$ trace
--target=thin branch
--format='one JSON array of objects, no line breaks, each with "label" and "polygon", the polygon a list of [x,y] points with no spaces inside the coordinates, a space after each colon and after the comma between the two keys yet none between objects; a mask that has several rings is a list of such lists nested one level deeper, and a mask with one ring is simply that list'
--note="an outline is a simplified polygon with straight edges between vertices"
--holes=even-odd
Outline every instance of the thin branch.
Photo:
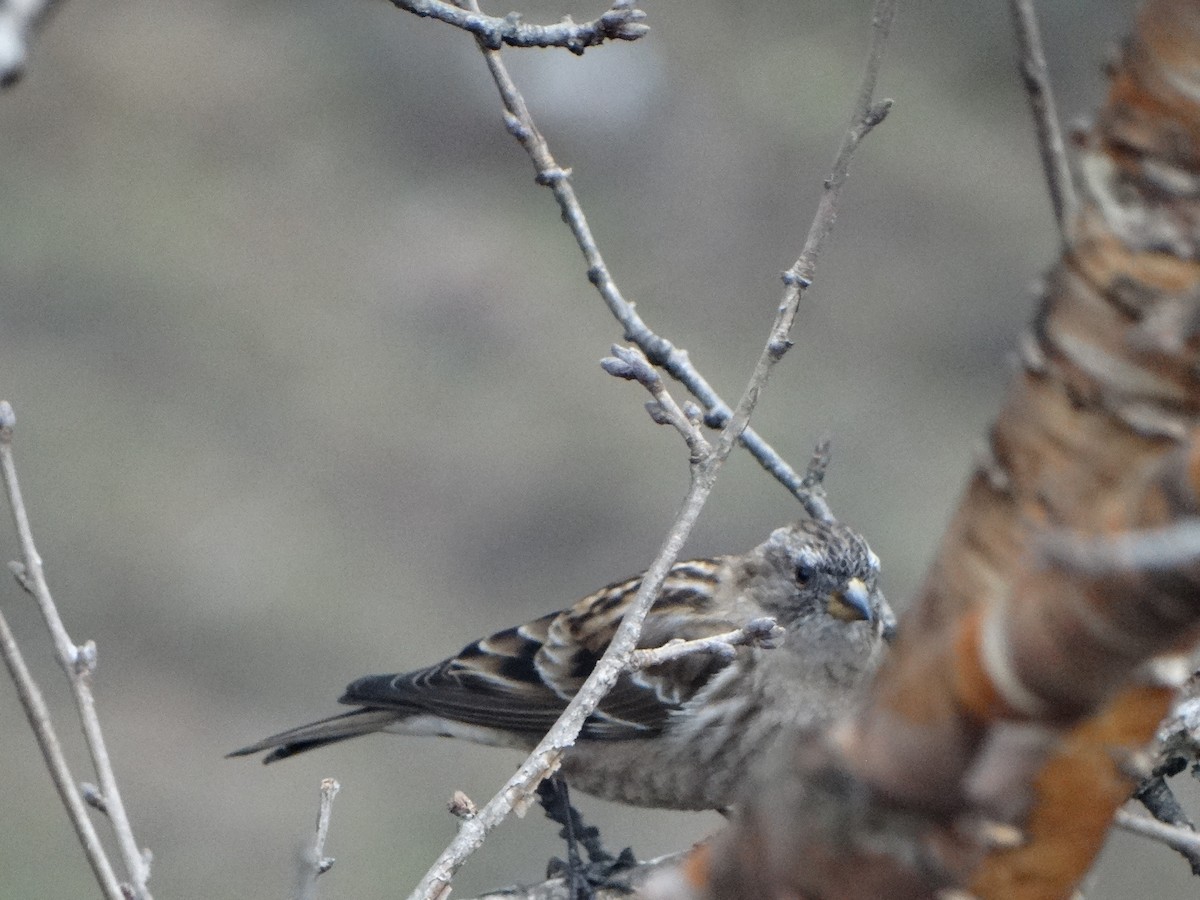
[{"label": "thin branch", "polygon": [[8,88],[17,83],[23,75],[27,64],[31,38],[46,21],[50,13],[58,4],[59,0],[0,0],[0,89]]},{"label": "thin branch", "polygon": [[501,823],[514,808],[527,806],[538,783],[557,769],[565,751],[572,746],[584,722],[626,668],[628,654],[634,649],[643,621],[692,528],[711,489],[719,463],[714,455],[714,463],[693,479],[685,501],[656,557],[644,576],[639,590],[607,649],[585,682],[552,728],[504,786],[475,816],[462,822],[458,834],[422,879],[409,900],[433,900],[444,896],[457,869],[483,843],[488,832]]},{"label": "thin branch", "polygon": [[[847,179],[853,154],[865,136],[886,117],[892,105],[892,100],[874,101],[873,96],[895,12],[895,0],[876,0],[872,18],[872,39],[865,70],[848,127],[841,142],[801,253],[795,263],[782,276],[785,290],[769,340],[758,362],[751,382],[752,394],[744,397],[730,420],[735,435],[741,432],[757,399],[757,394],[765,385],[771,369],[792,346],[789,336],[804,292],[813,282],[816,262],[833,230],[842,189]],[[728,427],[721,438],[731,431]]]},{"label": "thin branch", "polygon": [[646,14],[635,7],[633,0],[616,0],[608,11],[594,21],[576,24],[568,16],[558,25],[529,25],[521,23],[519,14],[513,12],[502,18],[483,15],[477,8],[469,11],[444,0],[390,0],[394,5],[418,16],[434,18],[474,34],[482,46],[496,51],[504,45],[520,48],[564,47],[577,55],[582,55],[585,49],[613,40],[634,41],[648,33],[650,27],[644,24]]},{"label": "thin branch", "polygon": [[1200,858],[1200,834],[1190,829],[1161,822],[1149,817],[1132,813],[1126,810],[1118,810],[1114,819],[1114,824],[1123,830],[1164,844],[1184,856],[1190,863],[1194,860]]},{"label": "thin branch", "polygon": [[42,560],[36,548],[18,482],[12,450],[15,416],[8,402],[0,401],[0,468],[17,532],[23,560],[16,574],[20,583],[34,598],[50,632],[55,649],[69,681],[83,729],[86,743],[94,765],[104,806],[113,828],[134,896],[138,900],[151,900],[146,885],[149,874],[149,854],[140,850],[134,838],[104,741],[91,687],[91,678],[96,662],[96,647],[90,641],[79,647],[72,642],[59,615],[45,579]]},{"label": "thin branch", "polygon": [[[1167,783],[1164,774],[1152,776],[1140,785],[1134,796],[1153,817],[1158,822],[1190,832],[1195,833],[1194,825],[1189,818],[1171,788]],[[1175,848],[1187,859],[1193,875],[1200,875],[1200,843],[1193,846]],[[1186,768],[1186,762],[1179,759],[1179,772]]]},{"label": "thin branch", "polygon": [[[692,364],[687,352],[651,330],[618,288],[599,249],[571,182],[569,170],[559,166],[533,119],[523,98],[497,52],[485,51],[485,59],[502,99],[506,127],[531,158],[536,171],[535,180],[550,189],[585,260],[589,279],[624,330],[624,337],[638,346],[655,365],[660,367],[682,384],[706,408],[705,423],[716,430],[729,424],[733,411]],[[753,428],[740,431],[739,441],[769,473],[794,495],[813,518],[825,521],[833,519],[821,486],[798,474]]]},{"label": "thin branch", "polygon": [[[712,490],[720,468],[744,432],[773,364],[783,355],[796,311],[781,309],[749,383],[721,433],[713,451],[692,464],[690,485],[684,503],[604,654],[559,719],[501,790],[473,817],[462,822],[458,834],[425,875],[409,900],[434,900],[448,893],[454,873],[513,808],[527,806],[539,781],[556,771],[565,752],[572,746],[585,721],[627,667],[646,616]],[[877,0],[873,19],[874,35],[865,75],[847,134],[844,138],[804,250],[794,269],[803,268],[808,283],[817,257],[836,216],[836,203],[853,150],[864,135],[886,115],[887,104],[874,104],[871,99],[894,9],[894,0]],[[504,67],[498,52],[480,46],[503,97],[509,127],[535,159],[541,181],[552,187],[568,224],[589,261],[589,274],[597,285],[600,278],[589,254],[600,257],[564,170],[556,167],[543,138],[526,145],[529,134],[537,134],[524,102]],[[785,306],[792,293],[797,306],[802,288],[797,278],[786,278]],[[476,0],[464,0],[470,9],[478,11]],[[539,153],[549,162],[543,166]]]},{"label": "thin branch", "polygon": [[[643,891],[655,878],[672,873],[694,851],[689,850],[673,853],[639,863],[631,869],[623,869],[610,887],[602,887],[595,891],[595,900],[625,900],[643,895]],[[571,900],[567,880],[560,876],[532,885],[516,885],[478,896],[474,900]],[[660,892],[645,896],[662,896]]]},{"label": "thin branch", "polygon": [[315,900],[317,879],[332,868],[335,858],[323,856],[329,829],[333,802],[340,789],[340,783],[332,778],[324,778],[320,786],[320,802],[315,837],[312,845],[305,854],[300,886],[297,892],[297,900]]},{"label": "thin branch", "polygon": [[[796,263],[782,276],[786,287],[785,303],[792,293],[798,293],[810,286],[814,278],[816,262],[836,223],[838,201],[849,174],[850,163],[858,146],[871,130],[885,119],[894,102],[889,98],[875,103],[873,97],[895,13],[895,0],[876,0],[872,18],[872,38],[865,70],[847,130],[837,151],[831,172],[824,184],[824,190],[803,248]],[[782,334],[774,348],[780,358],[790,346]]]},{"label": "thin branch", "polygon": [[1200,519],[1190,518],[1159,528],[1131,530],[1097,537],[1061,530],[1049,532],[1040,538],[1038,547],[1047,561],[1078,573],[1092,577],[1160,571],[1177,568],[1200,559]]},{"label": "thin branch", "polygon": [[699,409],[690,403],[681,408],[664,386],[661,377],[639,348],[613,345],[612,350],[613,356],[601,359],[601,365],[607,373],[615,377],[637,381],[645,387],[655,399],[645,406],[652,419],[658,424],[669,425],[675,428],[685,440],[695,464],[711,453],[712,449],[699,426],[701,418]]},{"label": "thin branch", "polygon": [[1009,0],[1020,56],[1020,71],[1036,127],[1038,147],[1056,222],[1063,241],[1069,243],[1069,230],[1079,207],[1073,178],[1069,165],[1038,26],[1033,0]]},{"label": "thin branch", "polygon": [[744,627],[714,636],[692,640],[674,639],[659,647],[635,650],[630,656],[628,667],[632,670],[643,669],[658,665],[697,653],[707,653],[725,657],[733,657],[738,646],[749,645],[772,650],[786,633],[772,618],[759,618],[750,621]]},{"label": "thin branch", "polygon": [[95,877],[107,900],[123,900],[124,894],[88,814],[85,801],[70,771],[53,727],[49,711],[42,695],[24,661],[14,637],[4,616],[0,613],[0,654],[16,687],[17,693],[53,781],[79,839]]}]

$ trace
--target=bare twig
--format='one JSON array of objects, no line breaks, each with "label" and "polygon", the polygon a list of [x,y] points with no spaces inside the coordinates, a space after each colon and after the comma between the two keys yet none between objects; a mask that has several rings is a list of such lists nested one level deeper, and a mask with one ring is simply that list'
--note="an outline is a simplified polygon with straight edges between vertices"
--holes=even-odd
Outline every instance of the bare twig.
[{"label": "bare twig", "polygon": [[9,87],[18,82],[24,73],[28,58],[30,38],[45,22],[53,8],[58,4],[59,0],[0,0],[0,89]]},{"label": "bare twig", "polygon": [[[711,428],[723,428],[728,424],[733,411],[692,364],[687,352],[651,330],[618,288],[599,249],[571,182],[569,170],[559,166],[534,121],[523,98],[497,52],[485,51],[485,59],[502,99],[506,126],[530,157],[535,167],[535,180],[552,191],[563,217],[585,259],[588,277],[624,330],[624,337],[638,346],[653,364],[662,368],[683,385],[706,408],[705,423]],[[765,469],[794,495],[813,519],[830,520],[832,516],[820,485],[807,480],[799,474],[753,429],[745,428],[739,432],[739,440]]]},{"label": "bare twig", "polygon": [[[601,887],[595,891],[595,900],[627,900],[631,897],[652,896],[644,890],[658,877],[674,871],[687,857],[691,850],[671,854],[642,862],[630,869],[622,869],[618,877],[610,887]],[[538,884],[511,886],[476,897],[475,900],[572,900],[566,878],[559,876]]]},{"label": "bare twig", "polygon": [[657,371],[639,348],[614,345],[612,351],[614,355],[601,360],[601,365],[608,374],[621,378],[639,381],[655,399],[645,406],[655,423],[673,426],[684,439],[690,451],[693,462],[697,462],[712,452],[712,448],[700,429],[700,410],[690,403],[681,408],[666,389]]},{"label": "bare twig", "polygon": [[1123,830],[1162,843],[1183,855],[1190,863],[1194,860],[1200,858],[1200,834],[1190,829],[1161,822],[1149,817],[1140,815],[1124,810],[1118,810],[1114,819],[1114,824]]},{"label": "bare twig", "polygon": [[504,45],[521,48],[534,47],[563,47],[580,56],[585,49],[612,40],[634,41],[648,33],[650,27],[644,24],[646,14],[635,7],[633,0],[616,0],[608,11],[594,21],[576,24],[568,17],[556,25],[528,25],[521,22],[517,12],[501,18],[482,15],[478,9],[468,10],[442,0],[390,0],[394,5],[418,16],[434,18],[474,34],[484,47],[495,51]]},{"label": "bare twig", "polygon": [[1131,530],[1112,535],[1088,536],[1060,530],[1045,534],[1039,541],[1039,548],[1048,561],[1078,573],[1094,577],[1171,569],[1200,559],[1200,519],[1185,519],[1164,527],[1149,529]]},{"label": "bare twig", "polygon": [[113,828],[130,883],[130,888],[136,900],[151,900],[146,885],[149,874],[149,854],[139,849],[134,838],[104,741],[91,687],[91,678],[96,662],[96,647],[90,641],[79,647],[71,640],[59,615],[45,579],[42,561],[34,543],[28,518],[21,494],[12,453],[12,441],[15,418],[12,408],[7,402],[0,401],[0,469],[13,515],[23,559],[20,571],[16,573],[21,584],[34,598],[50,633],[60,662],[68,678],[99,783],[100,795]]},{"label": "bare twig", "polygon": [[626,666],[627,656],[634,648],[644,619],[682,547],[712,487],[720,461],[714,454],[708,466],[698,466],[683,506],[656,557],[644,576],[639,590],[607,649],[585,682],[552,728],[498,793],[472,818],[462,821],[458,834],[422,879],[409,900],[431,900],[442,897],[449,887],[453,875],[462,864],[483,842],[488,832],[501,823],[514,808],[527,806],[537,783],[557,770],[564,752],[572,746],[586,719],[608,692]]},{"label": "bare twig", "polygon": [[[874,101],[874,91],[895,11],[895,0],[876,0],[872,17],[872,38],[864,74],[848,126],[836,155],[831,173],[825,181],[823,193],[800,256],[782,276],[785,289],[768,341],[758,361],[746,393],[733,412],[717,446],[718,457],[728,452],[723,445],[727,439],[737,440],[745,429],[759,393],[765,386],[771,369],[793,345],[789,338],[804,290],[812,284],[817,260],[834,227],[841,192],[849,173],[849,166],[854,153],[862,139],[885,118],[892,105],[892,100]],[[819,464],[814,468],[810,466],[810,472],[821,472]]]},{"label": "bare twig", "polygon": [[[894,9],[894,0],[877,0],[874,15],[874,35],[864,78],[847,133],[840,148],[801,258],[785,277],[785,299],[747,388],[724,426],[713,451],[692,461],[690,486],[680,510],[607,649],[559,719],[504,787],[472,818],[461,823],[458,834],[423,878],[409,900],[433,900],[444,896],[457,869],[514,807],[527,805],[538,783],[557,769],[565,752],[572,746],[585,721],[627,667],[644,620],[713,487],[720,468],[744,432],[773,364],[783,356],[802,289],[810,283],[817,256],[836,219],[836,202],[847,172],[850,158],[861,138],[886,115],[887,104],[875,104],[871,99]],[[509,127],[534,158],[539,180],[553,188],[567,223],[589,262],[589,275],[599,288],[602,280],[612,285],[565,172],[553,161],[499,55],[481,44],[481,49],[503,97]],[[470,10],[479,11],[475,0],[464,0]]]},{"label": "bare twig", "polygon": [[1078,209],[1078,202],[1053,95],[1036,16],[1033,0],[1009,0],[1020,56],[1020,71],[1036,127],[1038,147],[1057,225],[1064,242],[1069,242],[1069,231]]},{"label": "bare twig", "polygon": [[[1143,782],[1135,793],[1134,798],[1159,822],[1195,834],[1195,827],[1167,782],[1165,774],[1157,774]],[[1194,875],[1200,875],[1200,842],[1176,848],[1186,859]],[[1180,758],[1173,775],[1186,768],[1186,762]]]},{"label": "bare twig", "polygon": [[333,802],[340,789],[340,783],[332,778],[324,778],[320,786],[320,801],[314,842],[305,855],[300,887],[297,892],[297,900],[313,900],[316,896],[316,884],[319,877],[331,869],[335,861],[333,857],[324,857],[324,849],[329,829]]},{"label": "bare twig", "polygon": [[320,801],[317,828],[313,848],[313,854],[315,862],[315,875],[325,874],[334,864],[334,859],[323,856],[324,848],[328,835],[333,801],[340,790],[340,783],[331,777],[322,780],[320,791]]},{"label": "bare twig", "polygon": [[16,687],[17,693],[53,781],[79,839],[92,870],[107,900],[124,900],[124,894],[88,814],[84,799],[71,773],[52,725],[50,714],[42,695],[23,659],[6,619],[0,613],[0,653]]},{"label": "bare twig", "polygon": [[759,618],[748,622],[744,627],[718,635],[694,640],[674,639],[659,647],[635,650],[630,656],[628,664],[630,669],[644,669],[697,653],[707,653],[732,658],[738,646],[749,645],[770,649],[774,648],[786,632],[771,618]]}]

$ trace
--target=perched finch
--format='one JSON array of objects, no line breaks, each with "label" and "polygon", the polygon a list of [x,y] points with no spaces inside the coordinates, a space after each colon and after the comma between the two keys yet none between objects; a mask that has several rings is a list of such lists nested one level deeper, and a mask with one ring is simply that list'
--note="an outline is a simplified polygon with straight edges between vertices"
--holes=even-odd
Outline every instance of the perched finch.
[{"label": "perched finch", "polygon": [[[775,530],[764,543],[743,554],[679,562],[672,568],[645,623],[638,646],[654,648],[676,638],[695,639],[727,633],[757,619],[772,617],[785,632],[776,647],[738,646],[733,653],[697,653],[623,675],[586,722],[574,747],[565,755],[560,772],[570,786],[604,798],[636,805],[680,809],[718,809],[731,805],[741,785],[782,732],[820,724],[853,708],[862,683],[877,667],[883,642],[894,632],[894,617],[877,584],[879,561],[862,537],[843,525],[807,520]],[[350,684],[339,701],[357,707],[351,711],[273,735],[229,755],[237,756],[267,751],[266,763],[348,738],[376,732],[457,737],[489,745],[531,750],[555,721],[603,654],[642,580],[636,577],[609,585],[566,609],[469,644],[455,657],[410,673],[366,676]]]}]

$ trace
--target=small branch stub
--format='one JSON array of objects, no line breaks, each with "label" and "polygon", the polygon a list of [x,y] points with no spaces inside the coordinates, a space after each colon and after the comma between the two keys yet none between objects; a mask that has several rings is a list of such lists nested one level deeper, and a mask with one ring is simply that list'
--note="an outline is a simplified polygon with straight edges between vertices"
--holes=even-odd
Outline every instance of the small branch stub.
[{"label": "small branch stub", "polygon": [[785,634],[785,630],[779,626],[773,618],[765,617],[752,620],[740,629],[711,637],[691,640],[675,639],[659,647],[637,650],[632,653],[629,660],[629,669],[634,670],[647,668],[697,653],[709,653],[728,658],[733,657],[738,646],[753,646],[765,649],[774,649]]},{"label": "small branch stub", "polygon": [[453,795],[451,800],[448,805],[448,810],[454,817],[465,820],[473,819],[477,815],[478,811],[476,804],[472,801],[470,797],[460,790],[456,790]]},{"label": "small branch stub", "polygon": [[33,587],[28,578],[24,563],[17,561],[9,561],[8,566],[9,570],[22,588],[29,593],[33,593]]},{"label": "small branch stub", "polygon": [[89,782],[81,782],[79,786],[81,795],[85,803],[92,808],[102,813],[107,814],[108,810],[103,794],[97,786]]},{"label": "small branch stub", "polygon": [[75,647],[72,662],[73,669],[78,675],[89,677],[94,674],[97,664],[98,652],[94,641],[88,640],[83,644]]},{"label": "small branch stub", "polygon": [[339,783],[334,778],[324,778],[320,784],[320,797],[315,836],[310,844],[300,852],[298,862],[298,881],[294,900],[317,900],[317,880],[334,866],[335,858],[324,856],[324,849],[329,830],[333,801],[340,789]]}]

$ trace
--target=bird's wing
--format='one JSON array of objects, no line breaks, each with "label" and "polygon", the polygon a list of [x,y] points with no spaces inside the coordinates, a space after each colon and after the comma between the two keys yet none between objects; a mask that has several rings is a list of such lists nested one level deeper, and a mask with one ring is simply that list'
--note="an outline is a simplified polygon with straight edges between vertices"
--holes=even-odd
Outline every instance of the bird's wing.
[{"label": "bird's wing", "polygon": [[[406,674],[369,676],[350,684],[340,702],[417,714],[427,714],[469,725],[538,737],[550,727],[585,680],[611,640],[640,585],[640,578],[612,584],[567,609],[498,633],[467,646],[459,655],[434,666]],[[608,740],[650,737],[660,732],[672,714],[729,661],[714,654],[697,654],[635,673],[624,673],[580,732],[584,738]],[[690,639],[722,633],[738,627],[718,611],[713,596],[723,564],[717,560],[698,560],[675,564],[664,583],[662,594],[647,617],[639,646],[654,648],[676,637]]]}]

